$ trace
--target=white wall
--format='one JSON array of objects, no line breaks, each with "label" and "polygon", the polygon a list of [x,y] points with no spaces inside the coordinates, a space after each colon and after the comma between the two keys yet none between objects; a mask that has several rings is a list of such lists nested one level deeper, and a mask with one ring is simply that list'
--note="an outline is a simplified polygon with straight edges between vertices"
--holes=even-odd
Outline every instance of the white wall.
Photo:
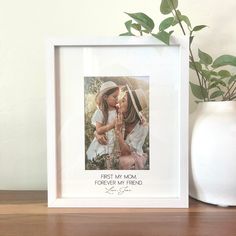
[{"label": "white wall", "polygon": [[[128,18],[123,12],[136,12],[141,11],[146,13],[159,22],[163,17],[159,12],[160,0],[87,0],[10,0],[6,1],[0,0],[0,129],[0,189],[47,189],[46,178],[46,89],[45,66],[45,47],[44,43],[47,38],[54,37],[104,36],[115,36],[125,31],[123,24]],[[198,34],[195,46],[215,56],[222,54],[236,54],[236,33],[235,29],[236,17],[236,0],[217,1],[207,0],[180,0],[179,6],[182,12],[191,18],[193,25],[204,24],[210,26]],[[192,96],[190,111],[195,108]]]}]

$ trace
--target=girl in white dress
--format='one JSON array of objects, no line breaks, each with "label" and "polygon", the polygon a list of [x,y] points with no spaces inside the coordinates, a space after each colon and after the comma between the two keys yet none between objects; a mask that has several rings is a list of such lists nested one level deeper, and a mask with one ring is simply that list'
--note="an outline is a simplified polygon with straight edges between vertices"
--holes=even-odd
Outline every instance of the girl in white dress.
[{"label": "girl in white dress", "polygon": [[99,92],[96,97],[97,109],[92,117],[91,122],[96,128],[96,133],[99,135],[105,135],[107,144],[105,145],[100,144],[96,138],[94,138],[89,147],[86,153],[87,155],[87,159],[90,160],[94,159],[99,156],[106,154],[110,155],[113,152],[115,139],[115,134],[114,130],[117,113],[116,107],[118,103],[119,89],[118,85],[111,81],[107,81],[102,84]]}]

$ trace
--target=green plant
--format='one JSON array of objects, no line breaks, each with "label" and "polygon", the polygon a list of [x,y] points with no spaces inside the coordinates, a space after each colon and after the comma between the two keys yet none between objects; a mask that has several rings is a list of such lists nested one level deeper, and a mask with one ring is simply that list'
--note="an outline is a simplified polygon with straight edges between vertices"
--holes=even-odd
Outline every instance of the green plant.
[{"label": "green plant", "polygon": [[157,32],[154,32],[155,23],[149,16],[141,12],[137,13],[125,13],[132,19],[124,23],[127,31],[119,36],[134,36],[138,33],[140,36],[147,35],[151,35],[169,46],[170,42],[170,39],[175,27],[179,26],[183,34],[189,37],[189,65],[192,70],[194,70],[197,78],[198,84],[190,82],[191,92],[199,100],[195,102],[221,100],[223,101],[236,99],[236,74],[234,74],[229,70],[221,68],[227,66],[232,66],[236,67],[236,57],[231,55],[222,55],[214,60],[209,54],[198,49],[198,59],[195,58],[192,51],[192,47],[195,37],[195,33],[205,28],[207,25],[198,25],[193,27],[188,17],[182,14],[178,8],[178,0],[161,0],[160,10],[163,15],[171,15],[160,22],[159,27]]}]

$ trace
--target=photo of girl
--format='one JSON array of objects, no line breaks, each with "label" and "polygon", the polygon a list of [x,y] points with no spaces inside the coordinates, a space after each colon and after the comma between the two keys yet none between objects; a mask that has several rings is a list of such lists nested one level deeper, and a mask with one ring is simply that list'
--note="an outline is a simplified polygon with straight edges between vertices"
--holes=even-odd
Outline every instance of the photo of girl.
[{"label": "photo of girl", "polygon": [[147,78],[113,77],[85,77],[85,145],[86,155],[85,157],[87,170],[145,170],[149,169],[149,151],[148,120],[149,116],[148,97],[148,92],[149,86]]},{"label": "photo of girl", "polygon": [[[106,155],[109,157],[112,153],[114,148],[115,134],[114,130],[117,113],[116,107],[118,103],[119,87],[115,83],[111,81],[107,81],[101,85],[100,90],[96,97],[97,108],[92,117],[91,121],[92,125],[94,125],[96,129],[96,135],[102,135],[104,141],[101,145],[95,136],[86,153],[88,160],[92,160],[98,156]],[[109,165],[108,160],[107,163]]]}]

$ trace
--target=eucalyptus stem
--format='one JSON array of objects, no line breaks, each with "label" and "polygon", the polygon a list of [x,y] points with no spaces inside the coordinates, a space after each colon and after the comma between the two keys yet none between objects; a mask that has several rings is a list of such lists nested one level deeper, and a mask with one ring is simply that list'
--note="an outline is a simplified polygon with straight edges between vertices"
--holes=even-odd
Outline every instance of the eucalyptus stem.
[{"label": "eucalyptus stem", "polygon": [[[236,83],[236,79],[235,82],[234,80],[232,84],[226,93],[224,97],[225,97],[225,100],[229,99],[233,92],[232,92],[230,96],[230,91],[234,86]],[[229,95],[227,98],[228,93]],[[235,91],[235,90],[236,89],[232,90]]]},{"label": "eucalyptus stem", "polygon": [[178,14],[176,10],[172,1],[173,0],[170,1],[174,10],[176,18],[177,18],[179,24],[184,35],[186,35],[184,28],[178,16]]},{"label": "eucalyptus stem", "polygon": [[[207,99],[209,102],[209,98],[208,87],[206,81],[206,80],[202,74],[201,77],[202,75],[202,80],[204,84],[205,88],[207,91]],[[203,97],[205,98],[204,95]],[[205,101],[205,100],[204,99],[204,101]]]},{"label": "eucalyptus stem", "polygon": [[202,95],[202,96],[205,102],[205,97],[203,91],[203,81],[201,81],[200,75],[195,64],[195,62],[191,48],[192,47],[189,47],[189,51],[191,56],[190,59],[193,64],[194,68],[195,71],[197,76],[201,91]]},{"label": "eucalyptus stem", "polygon": [[[216,88],[220,89],[218,90],[222,92],[221,88],[219,87]],[[221,96],[222,96],[222,101],[224,98],[223,93]]]},{"label": "eucalyptus stem", "polygon": [[227,87],[227,91],[223,97],[223,101],[227,100],[226,94],[229,94],[229,97],[231,97],[230,89],[228,85]]},{"label": "eucalyptus stem", "polygon": [[[191,45],[189,45],[189,51],[191,56],[190,57],[191,62],[193,63],[194,69],[196,73],[200,87],[202,95],[204,101],[206,101],[205,98],[203,90],[203,80],[202,82],[199,74],[199,73],[195,64],[195,62],[191,47]],[[179,25],[182,31],[183,35],[187,36],[186,35],[186,33],[182,24],[178,16],[178,14],[175,8],[174,9],[174,5],[172,1],[170,1],[174,10],[175,14],[173,14],[177,19]],[[206,84],[205,85],[206,87]]]},{"label": "eucalyptus stem", "polygon": [[235,96],[233,97],[232,97],[228,100],[231,100],[236,99],[236,94],[232,94]]},{"label": "eucalyptus stem", "polygon": [[196,73],[200,87],[202,95],[204,101],[206,101],[205,98],[203,90],[203,80],[202,82],[199,74],[199,73],[195,64],[195,62],[191,48],[192,47],[189,47],[189,51],[191,56],[190,58],[192,63],[193,63],[194,69]]},{"label": "eucalyptus stem", "polygon": [[229,101],[231,98],[231,96],[235,94],[236,88],[236,87],[235,87],[232,92],[231,95],[230,97],[229,95]]},{"label": "eucalyptus stem", "polygon": [[[195,60],[192,52],[191,45],[189,45],[190,59],[193,64],[194,68],[195,71],[197,76],[201,91],[204,102],[205,100],[206,102],[203,90],[203,80],[202,82],[199,74],[199,73],[195,64]],[[185,31],[181,22],[179,18],[176,10],[174,10],[175,12],[176,18],[177,16],[178,24],[179,24],[184,35],[186,35]]]},{"label": "eucalyptus stem", "polygon": [[184,35],[186,35],[185,31],[181,22],[179,18],[176,10],[175,9],[175,13],[177,18],[182,31]]}]

